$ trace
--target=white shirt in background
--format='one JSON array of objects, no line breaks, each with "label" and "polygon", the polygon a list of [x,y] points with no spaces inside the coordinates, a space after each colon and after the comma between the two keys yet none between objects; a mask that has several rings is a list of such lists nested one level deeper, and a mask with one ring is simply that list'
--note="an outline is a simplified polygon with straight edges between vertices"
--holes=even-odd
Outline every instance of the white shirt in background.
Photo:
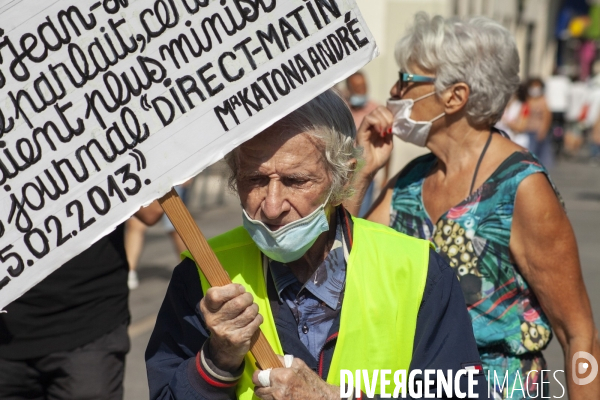
[{"label": "white shirt in background", "polygon": [[600,75],[598,75],[593,79],[591,80],[590,85],[587,103],[588,105],[588,111],[584,122],[586,127],[592,127],[596,122],[600,116]]},{"label": "white shirt in background", "polygon": [[525,134],[520,134],[520,132],[514,132],[508,127],[508,123],[516,121],[520,116],[523,105],[520,101],[514,100],[509,103],[504,112],[501,120],[496,123],[496,128],[497,128],[507,133],[509,137],[512,141],[525,148],[528,148],[529,144],[529,136]]},{"label": "white shirt in background", "polygon": [[566,112],[568,105],[568,99],[570,90],[572,83],[568,77],[561,75],[555,75],[546,79],[545,84],[545,95],[548,106],[551,112]]},{"label": "white shirt in background", "polygon": [[569,92],[567,108],[565,116],[565,119],[570,122],[577,122],[583,110],[583,108],[586,104],[589,96],[589,89],[588,85],[584,82],[575,82],[571,84],[571,88]]}]

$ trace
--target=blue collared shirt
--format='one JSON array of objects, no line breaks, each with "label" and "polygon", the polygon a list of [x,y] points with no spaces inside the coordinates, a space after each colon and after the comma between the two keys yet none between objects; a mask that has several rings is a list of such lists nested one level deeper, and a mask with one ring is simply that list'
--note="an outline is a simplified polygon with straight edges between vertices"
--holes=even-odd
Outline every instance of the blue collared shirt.
[{"label": "blue collared shirt", "polygon": [[303,286],[288,267],[282,263],[270,259],[270,269],[275,287],[281,301],[285,301],[292,312],[298,325],[298,337],[317,361],[319,358],[319,354],[326,341],[329,331],[340,311],[345,287],[347,259],[348,253],[345,241],[341,222],[338,215],[336,234],[333,245],[327,256]]}]

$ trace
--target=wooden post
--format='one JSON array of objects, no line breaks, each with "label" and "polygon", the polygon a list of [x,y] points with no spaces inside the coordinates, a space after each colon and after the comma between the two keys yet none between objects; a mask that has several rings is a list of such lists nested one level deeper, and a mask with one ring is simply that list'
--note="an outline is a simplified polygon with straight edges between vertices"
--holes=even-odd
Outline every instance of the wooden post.
[{"label": "wooden post", "polygon": [[[201,269],[211,286],[223,286],[231,283],[229,276],[223,268],[185,205],[174,189],[173,189],[163,197],[157,200],[171,221],[175,229]],[[263,333],[259,330],[250,351],[256,360],[260,369],[277,368],[283,367]]]}]

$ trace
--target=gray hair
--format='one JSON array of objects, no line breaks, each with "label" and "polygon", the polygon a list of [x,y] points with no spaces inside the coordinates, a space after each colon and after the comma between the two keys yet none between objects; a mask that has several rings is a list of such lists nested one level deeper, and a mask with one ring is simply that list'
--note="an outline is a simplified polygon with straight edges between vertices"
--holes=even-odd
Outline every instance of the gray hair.
[{"label": "gray hair", "polygon": [[[362,148],[355,146],[356,128],[351,112],[342,98],[332,90],[328,90],[310,101],[277,122],[272,126],[283,131],[299,132],[305,132],[318,139],[316,144],[323,153],[332,182],[329,204],[340,204],[354,194],[352,184],[358,169],[362,164]],[[229,185],[232,190],[237,191],[236,180],[238,168],[237,148],[225,155],[225,160],[230,170]],[[356,163],[350,163],[354,159]]]},{"label": "gray hair", "polygon": [[414,24],[396,46],[396,59],[401,69],[408,72],[409,63],[436,74],[435,88],[438,95],[453,84],[460,82],[466,83],[470,89],[470,95],[466,106],[467,118],[472,124],[479,125],[485,124],[490,126],[499,120],[508,101],[519,85],[519,56],[514,38],[507,29],[493,20],[483,17],[475,17],[464,20],[457,18],[444,19],[441,15],[430,18],[425,12],[420,12],[415,15]]}]

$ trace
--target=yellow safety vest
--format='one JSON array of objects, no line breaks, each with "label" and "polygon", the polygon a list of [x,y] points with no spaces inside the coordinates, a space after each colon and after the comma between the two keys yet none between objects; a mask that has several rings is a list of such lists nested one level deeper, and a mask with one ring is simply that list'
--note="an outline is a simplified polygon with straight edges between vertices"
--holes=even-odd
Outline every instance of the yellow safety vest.
[{"label": "yellow safety vest", "polygon": [[[353,243],[348,261],[345,291],[342,307],[339,333],[327,380],[329,384],[340,386],[340,370],[368,370],[371,377],[373,370],[408,370],[411,361],[417,317],[425,286],[429,257],[429,242],[405,235],[385,226],[354,217]],[[261,253],[243,227],[238,228],[209,240],[209,244],[234,283],[242,284],[253,296],[264,319],[261,329],[276,353],[283,355],[267,293]],[[244,373],[235,391],[239,400],[256,400],[253,391],[252,375],[255,369],[255,361],[250,353],[246,356]],[[199,271],[203,293],[210,287],[203,274]],[[183,256],[192,258],[188,251]],[[379,384],[375,392],[379,394]]]}]

